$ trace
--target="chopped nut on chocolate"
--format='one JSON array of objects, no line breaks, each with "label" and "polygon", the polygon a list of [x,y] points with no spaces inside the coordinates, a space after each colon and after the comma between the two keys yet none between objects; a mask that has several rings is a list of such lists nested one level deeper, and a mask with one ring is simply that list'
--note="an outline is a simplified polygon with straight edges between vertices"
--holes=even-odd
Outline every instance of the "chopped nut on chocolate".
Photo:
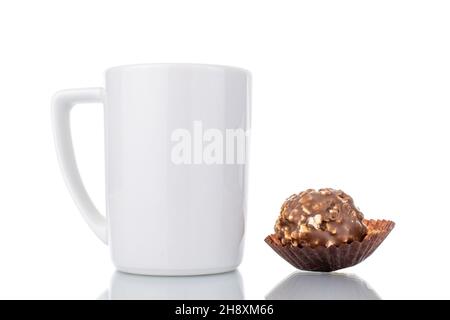
[{"label": "chopped nut on chocolate", "polygon": [[275,225],[275,236],[280,240],[283,245],[302,246],[308,246],[312,247],[321,246],[329,247],[333,245],[339,246],[340,244],[349,243],[356,241],[362,241],[367,233],[367,228],[363,223],[363,215],[355,206],[351,197],[340,190],[336,190],[329,188],[317,190],[309,189],[298,194],[294,194],[286,200],[282,206],[280,214]]}]

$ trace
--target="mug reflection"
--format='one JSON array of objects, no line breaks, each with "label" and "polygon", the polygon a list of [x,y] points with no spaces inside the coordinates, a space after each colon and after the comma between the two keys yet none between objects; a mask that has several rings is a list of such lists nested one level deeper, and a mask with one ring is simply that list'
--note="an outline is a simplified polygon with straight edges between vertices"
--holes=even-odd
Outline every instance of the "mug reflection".
[{"label": "mug reflection", "polygon": [[365,281],[355,275],[335,273],[317,273],[295,272],[282,281],[266,295],[266,300],[276,300],[280,299],[295,300],[343,300],[347,299],[352,300],[379,300],[380,298],[376,291],[369,286]]},{"label": "mug reflection", "polygon": [[239,300],[244,298],[242,278],[238,270],[231,272],[211,275],[199,276],[163,277],[128,274],[117,271],[112,276],[109,289],[102,294],[98,299],[119,300],[188,300],[206,299],[219,300]]}]

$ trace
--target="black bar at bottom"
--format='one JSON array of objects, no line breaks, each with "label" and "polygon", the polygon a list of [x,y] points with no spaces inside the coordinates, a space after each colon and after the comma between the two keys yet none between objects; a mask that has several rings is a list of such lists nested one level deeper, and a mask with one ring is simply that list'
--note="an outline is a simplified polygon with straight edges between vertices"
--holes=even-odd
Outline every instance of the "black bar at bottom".
[{"label": "black bar at bottom", "polygon": [[139,319],[270,319],[306,319],[306,317],[314,317],[308,319],[365,318],[370,314],[370,318],[385,319],[387,314],[397,307],[401,310],[403,315],[412,314],[416,317],[423,315],[429,319],[433,314],[439,315],[441,311],[446,311],[449,305],[448,301],[354,301],[350,300],[336,301],[280,300],[246,300],[226,301],[208,300],[166,301],[154,300],[152,301],[0,301],[1,309],[5,315],[10,309],[16,317],[27,313],[36,317],[40,315],[48,317],[55,316],[59,319],[68,315],[82,319],[93,316],[97,316],[102,318],[112,316],[122,316],[126,319],[133,319],[130,317],[139,317]]}]

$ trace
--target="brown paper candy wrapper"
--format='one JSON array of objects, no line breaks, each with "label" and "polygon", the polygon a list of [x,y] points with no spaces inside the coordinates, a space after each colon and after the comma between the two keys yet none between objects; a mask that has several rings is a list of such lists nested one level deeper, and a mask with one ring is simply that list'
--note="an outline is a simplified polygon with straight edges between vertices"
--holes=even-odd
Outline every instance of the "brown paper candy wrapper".
[{"label": "brown paper candy wrapper", "polygon": [[364,220],[364,224],[367,226],[368,230],[367,234],[361,242],[357,241],[347,244],[342,244],[338,246],[331,246],[327,248],[322,246],[313,248],[309,247],[296,247],[289,245],[282,245],[280,241],[274,236],[270,235],[265,238],[265,242],[279,255],[299,270],[329,272],[353,266],[361,262],[371,255],[384,240],[396,224],[392,221],[386,220]]}]

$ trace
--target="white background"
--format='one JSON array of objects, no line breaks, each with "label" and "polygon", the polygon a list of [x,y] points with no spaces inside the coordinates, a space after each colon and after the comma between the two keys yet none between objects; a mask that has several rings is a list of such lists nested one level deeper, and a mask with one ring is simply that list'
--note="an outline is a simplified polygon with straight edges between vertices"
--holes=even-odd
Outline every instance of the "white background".
[{"label": "white background", "polygon": [[[121,64],[155,62],[189,62],[233,65],[250,69],[253,74],[253,117],[247,231],[244,261],[239,269],[245,298],[261,299],[295,269],[280,258],[262,241],[271,232],[281,204],[289,195],[307,188],[328,186],[342,189],[351,195],[366,217],[393,219],[398,226],[372,257],[355,267],[341,272],[354,274],[384,298],[449,298],[450,174],[449,119],[450,97],[450,3],[446,1],[182,1],[27,1],[19,0],[0,2],[0,298],[68,298],[95,299],[108,289],[114,272],[107,249],[86,226],[66,190],[56,162],[50,124],[50,97],[59,89],[102,85],[104,68]],[[72,119],[76,153],[85,184],[99,208],[104,212],[103,114],[99,105],[86,105],[75,108]],[[324,292],[334,290],[324,282]],[[299,293],[310,290],[299,285]]]}]

